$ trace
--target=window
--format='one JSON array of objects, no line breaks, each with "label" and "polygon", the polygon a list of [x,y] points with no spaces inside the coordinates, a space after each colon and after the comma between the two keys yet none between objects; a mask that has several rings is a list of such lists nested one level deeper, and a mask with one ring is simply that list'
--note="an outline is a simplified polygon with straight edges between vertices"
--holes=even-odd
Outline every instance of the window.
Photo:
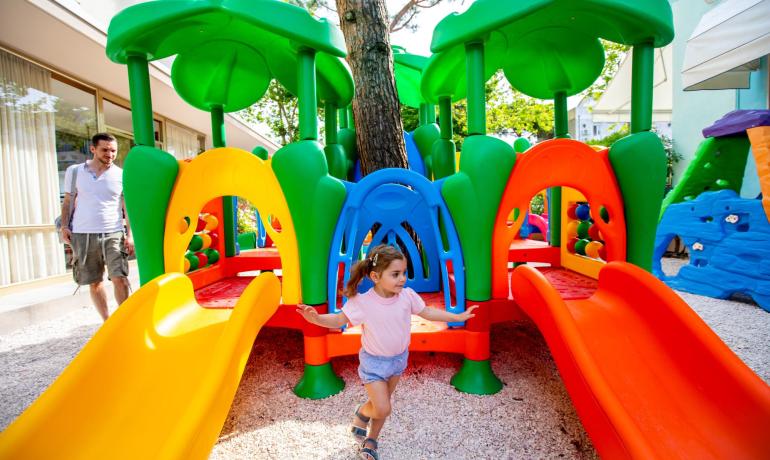
[{"label": "window", "polygon": [[97,133],[96,110],[96,99],[94,90],[78,86],[60,76],[54,74],[51,83],[51,92],[55,99],[55,143],[58,171],[60,196],[64,194],[64,175],[67,168],[72,165],[85,162],[89,157],[89,148],[92,136]]},{"label": "window", "polygon": [[0,150],[0,159],[4,172],[0,186],[0,286],[43,278],[64,272],[64,251],[58,240],[53,222],[60,209],[57,167],[59,133],[65,131],[76,112],[67,109],[78,108],[78,97],[69,100],[62,91],[67,89],[55,85],[50,71],[15,55],[0,49],[0,138],[3,144]]}]

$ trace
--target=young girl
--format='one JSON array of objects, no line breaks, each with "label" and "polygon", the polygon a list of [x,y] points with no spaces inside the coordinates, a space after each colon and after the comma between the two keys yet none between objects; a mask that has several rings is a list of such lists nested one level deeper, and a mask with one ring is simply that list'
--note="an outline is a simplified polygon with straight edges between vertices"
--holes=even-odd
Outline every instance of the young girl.
[{"label": "young girl", "polygon": [[[411,315],[415,314],[427,320],[450,322],[462,322],[474,317],[472,313],[479,306],[473,306],[461,314],[455,314],[434,308],[427,308],[420,296],[410,288],[405,288],[407,265],[406,257],[394,246],[380,245],[371,250],[367,259],[357,262],[351,270],[351,276],[344,290],[348,300],[339,314],[319,314],[313,307],[302,305],[297,310],[307,321],[320,326],[330,328],[340,328],[349,323],[354,326],[362,324],[362,347],[359,353],[359,372],[369,398],[355,410],[355,416],[351,430],[356,437],[363,440],[361,447],[361,459],[378,460],[377,440],[385,420],[391,414],[391,397],[400,377],[406,368],[410,338]],[[364,277],[369,277],[375,285],[365,293],[358,294],[357,289]]]}]

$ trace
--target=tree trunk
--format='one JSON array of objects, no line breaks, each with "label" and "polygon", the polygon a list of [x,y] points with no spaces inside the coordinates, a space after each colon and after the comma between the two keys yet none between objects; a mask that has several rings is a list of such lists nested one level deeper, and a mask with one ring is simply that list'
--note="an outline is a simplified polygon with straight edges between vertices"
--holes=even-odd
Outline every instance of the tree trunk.
[{"label": "tree trunk", "polygon": [[341,27],[346,41],[348,52],[347,60],[351,68],[355,84],[355,97],[353,101],[357,147],[364,175],[386,167],[408,168],[398,98],[395,84],[393,58],[389,40],[387,11],[384,0],[336,0]]}]

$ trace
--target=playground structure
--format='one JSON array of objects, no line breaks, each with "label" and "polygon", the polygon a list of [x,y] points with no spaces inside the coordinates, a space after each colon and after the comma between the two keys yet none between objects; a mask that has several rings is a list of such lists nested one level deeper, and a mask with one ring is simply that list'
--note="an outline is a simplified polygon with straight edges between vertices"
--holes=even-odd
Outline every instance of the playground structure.
[{"label": "playground structure", "polygon": [[[600,454],[609,457],[760,457],[765,454],[765,427],[770,420],[770,391],[669,288],[648,273],[665,179],[665,153],[651,126],[653,49],[673,38],[670,5],[664,0],[629,2],[546,0],[514,4],[500,0],[477,1],[462,15],[449,15],[434,30],[431,57],[424,61],[399,52],[395,60],[419,78],[419,94],[402,92],[421,108],[422,125],[410,135],[423,161],[424,170],[382,170],[348,183],[355,169],[354,132],[349,107],[353,86],[339,30],[301,9],[279,1],[202,0],[185,2],[150,2],[129,7],[112,19],[107,50],[112,60],[128,65],[137,145],[126,158],[124,177],[127,205],[134,232],[142,286],[115,314],[53,385],[0,436],[0,457],[79,456],[205,458],[224,421],[253,340],[261,326],[297,329],[303,333],[305,368],[294,392],[306,398],[330,397],[345,386],[331,368],[330,359],[359,351],[360,329],[331,331],[305,322],[294,310],[300,301],[323,313],[338,311],[343,300],[337,294],[351,264],[365,254],[365,242],[397,244],[409,257],[409,283],[431,305],[457,312],[478,303],[477,316],[462,325],[414,321],[410,350],[462,353],[465,359],[451,383],[462,392],[491,395],[503,387],[489,366],[491,325],[528,315],[543,333],[586,430]],[[634,46],[632,134],[601,151],[567,138],[566,98],[590,86],[605,62],[600,38]],[[183,100],[211,114],[214,148],[185,163],[154,147],[147,61],[175,55],[171,79]],[[226,146],[222,115],[258,101],[273,77],[299,97],[300,141],[284,146],[271,158]],[[554,100],[556,138],[519,151],[486,134],[484,83],[500,68],[512,86],[530,96]],[[237,251],[233,196],[245,198],[257,207],[265,234],[275,247]],[[209,266],[183,273],[200,212],[216,218],[217,243],[208,242],[223,257]],[[545,242],[519,238],[533,196],[548,188],[549,237]],[[451,102],[467,98],[469,136],[465,141],[458,170],[451,134]],[[327,146],[318,144],[317,104],[326,106],[326,132]],[[122,350],[121,371],[112,373],[115,349]],[[548,267],[516,266],[536,261]]]},{"label": "playground structure", "polygon": [[[706,296],[726,299],[737,293],[749,296],[763,309],[770,310],[770,198],[770,111],[766,110],[732,111],[703,131],[705,138],[676,188],[671,191],[664,202],[656,238],[653,273],[673,288]],[[689,251],[689,262],[677,274],[669,276],[663,273],[660,260],[672,240],[678,235]],[[746,164],[749,159],[749,147],[751,147],[759,178],[761,193],[756,199],[740,198]]]}]

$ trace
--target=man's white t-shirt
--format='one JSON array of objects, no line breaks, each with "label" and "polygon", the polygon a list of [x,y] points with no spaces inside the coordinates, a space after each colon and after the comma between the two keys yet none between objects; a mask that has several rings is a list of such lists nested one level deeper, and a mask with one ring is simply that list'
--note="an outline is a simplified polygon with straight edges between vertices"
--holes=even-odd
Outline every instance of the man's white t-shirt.
[{"label": "man's white t-shirt", "polygon": [[64,192],[74,194],[71,188],[73,169],[78,168],[76,189],[75,206],[72,224],[73,233],[108,233],[122,231],[124,227],[122,207],[123,182],[122,169],[113,164],[98,177],[84,163],[67,167],[64,180]]}]

